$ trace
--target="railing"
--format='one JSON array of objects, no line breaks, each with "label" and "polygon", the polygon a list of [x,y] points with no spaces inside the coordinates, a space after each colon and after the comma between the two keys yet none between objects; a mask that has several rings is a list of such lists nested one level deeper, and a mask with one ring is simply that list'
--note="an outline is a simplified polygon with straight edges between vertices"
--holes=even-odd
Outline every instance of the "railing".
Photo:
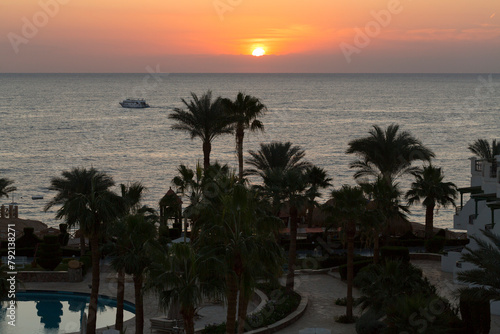
[{"label": "railing", "polygon": [[475,214],[471,214],[473,215],[469,215],[469,224],[472,225],[473,225],[474,221],[477,217],[477,215]]}]

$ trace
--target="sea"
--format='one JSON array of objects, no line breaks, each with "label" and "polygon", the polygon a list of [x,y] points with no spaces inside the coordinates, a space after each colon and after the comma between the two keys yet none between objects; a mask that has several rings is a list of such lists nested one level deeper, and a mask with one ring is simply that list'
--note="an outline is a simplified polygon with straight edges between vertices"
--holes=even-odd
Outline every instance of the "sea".
[{"label": "sea", "polygon": [[[309,161],[327,170],[333,181],[333,189],[345,184],[356,185],[349,163],[356,157],[345,153],[349,141],[365,136],[374,124],[383,127],[395,123],[418,138],[437,154],[433,164],[443,168],[446,181],[454,182],[460,188],[470,184],[470,166],[468,145],[478,138],[492,139],[500,137],[500,74],[479,74],[171,74],[150,72],[141,74],[0,74],[0,177],[14,180],[17,191],[0,200],[0,204],[18,203],[20,218],[39,220],[53,227],[64,221],[55,220],[56,207],[44,213],[44,206],[56,194],[48,190],[51,179],[74,167],[94,167],[111,175],[117,184],[140,181],[148,188],[143,203],[157,208],[159,199],[168,191],[180,163],[193,167],[203,160],[201,141],[196,138],[192,140],[188,134],[170,129],[174,122],[167,117],[174,108],[183,107],[182,99],[189,101],[191,92],[200,95],[211,89],[213,96],[235,98],[239,91],[258,97],[267,107],[268,111],[262,118],[265,128],[264,133],[246,133],[244,150],[258,150],[259,144],[274,141],[289,141],[303,148]],[[226,135],[216,139],[213,144],[211,159],[237,168],[234,136]],[[435,227],[452,228],[454,209],[442,208],[436,213]],[[145,109],[124,109],[118,103],[128,97],[145,98],[152,107]],[[411,207],[410,221],[423,223],[425,218],[421,204]],[[403,192],[408,189],[412,177],[406,176],[398,179]],[[319,201],[328,200],[330,188]],[[33,196],[44,197],[36,201]]]}]

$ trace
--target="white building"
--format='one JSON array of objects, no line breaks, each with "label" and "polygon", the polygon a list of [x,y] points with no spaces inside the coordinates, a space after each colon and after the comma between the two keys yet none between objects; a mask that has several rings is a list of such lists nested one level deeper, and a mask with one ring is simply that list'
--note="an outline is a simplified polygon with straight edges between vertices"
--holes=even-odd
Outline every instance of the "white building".
[{"label": "white building", "polygon": [[[470,187],[463,188],[459,188],[460,196],[460,203],[454,216],[454,229],[467,230],[468,237],[473,236],[484,237],[481,230],[493,230],[496,234],[500,234],[500,211],[495,211],[500,209],[500,155],[498,155],[495,162],[491,163],[474,157],[470,159],[471,161],[471,182]],[[449,252],[441,257],[441,266],[443,271],[453,273],[454,281],[458,284],[457,277],[458,272],[475,268],[472,264],[460,261],[462,253],[467,252],[464,248],[461,252]],[[491,305],[492,314],[500,314],[500,302],[496,302]],[[477,248],[477,243],[471,239],[468,247],[472,249]],[[464,194],[469,194],[470,197],[464,206],[463,199]]]}]

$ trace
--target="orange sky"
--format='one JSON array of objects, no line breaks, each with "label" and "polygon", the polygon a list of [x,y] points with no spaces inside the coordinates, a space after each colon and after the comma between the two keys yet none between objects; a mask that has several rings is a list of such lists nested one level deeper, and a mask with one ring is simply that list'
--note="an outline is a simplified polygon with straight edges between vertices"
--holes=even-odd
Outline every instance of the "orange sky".
[{"label": "orange sky", "polygon": [[[159,65],[164,72],[500,72],[500,0],[388,0],[329,1],[323,0],[300,1],[296,0],[141,0],[3,0],[0,4],[0,72],[144,72],[147,66]],[[266,56],[258,58],[249,55],[257,45],[266,49]],[[373,12],[386,14],[380,22],[374,18]],[[372,28],[367,39],[360,39],[359,32],[365,33]]]}]

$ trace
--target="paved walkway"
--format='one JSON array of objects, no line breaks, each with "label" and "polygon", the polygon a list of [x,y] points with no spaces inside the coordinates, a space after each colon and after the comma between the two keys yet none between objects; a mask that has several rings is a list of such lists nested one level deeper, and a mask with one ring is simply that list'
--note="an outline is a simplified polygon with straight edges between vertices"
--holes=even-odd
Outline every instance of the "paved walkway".
[{"label": "paved walkway", "polygon": [[[304,315],[293,324],[277,333],[299,333],[299,331],[309,328],[325,328],[336,334],[355,334],[355,324],[343,324],[335,322],[335,317],[345,314],[345,306],[339,306],[335,305],[335,300],[346,296],[347,289],[346,284],[336,277],[324,274],[317,274],[315,275],[300,275],[296,276],[295,285],[295,289],[300,293],[309,297],[309,304]],[[358,298],[359,295],[358,291],[354,290],[353,295]]]}]

